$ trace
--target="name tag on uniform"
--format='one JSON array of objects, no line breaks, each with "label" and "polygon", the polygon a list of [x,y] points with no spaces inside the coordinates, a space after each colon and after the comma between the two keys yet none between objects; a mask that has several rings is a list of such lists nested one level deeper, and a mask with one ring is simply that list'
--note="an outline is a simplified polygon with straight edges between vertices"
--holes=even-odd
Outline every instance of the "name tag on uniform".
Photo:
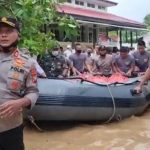
[{"label": "name tag on uniform", "polygon": [[10,70],[12,70],[19,73],[23,73],[26,72],[22,69],[17,67],[11,66]]}]

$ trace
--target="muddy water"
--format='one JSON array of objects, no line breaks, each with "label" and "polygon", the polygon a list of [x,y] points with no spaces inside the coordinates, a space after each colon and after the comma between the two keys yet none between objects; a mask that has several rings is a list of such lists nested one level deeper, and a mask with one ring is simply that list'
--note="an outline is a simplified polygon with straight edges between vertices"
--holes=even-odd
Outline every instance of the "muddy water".
[{"label": "muddy water", "polygon": [[119,122],[114,122],[109,124],[91,123],[90,122],[86,123],[54,123],[40,124],[41,126],[45,131],[40,133],[36,129],[31,126],[27,125],[24,132],[25,134],[24,139],[26,147],[26,150],[150,150],[150,110],[148,110],[145,114],[140,117],[133,117],[123,120]]}]

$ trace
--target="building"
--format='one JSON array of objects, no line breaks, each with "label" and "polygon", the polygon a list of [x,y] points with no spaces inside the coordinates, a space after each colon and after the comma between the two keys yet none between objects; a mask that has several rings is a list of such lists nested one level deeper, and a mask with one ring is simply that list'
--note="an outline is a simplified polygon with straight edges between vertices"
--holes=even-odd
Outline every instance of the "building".
[{"label": "building", "polygon": [[147,32],[147,33],[143,35],[143,40],[145,41],[147,49],[150,51],[150,32]]},{"label": "building", "polygon": [[[130,42],[132,47],[134,42],[136,42],[138,38],[138,31],[145,30],[145,25],[141,23],[115,15],[108,13],[108,9],[109,7],[113,7],[117,5],[117,3],[107,0],[68,0],[66,3],[58,5],[57,10],[59,13],[63,14],[67,14],[72,16],[79,22],[80,26],[80,33],[76,40],[78,42],[93,43],[93,44],[97,43],[104,44],[110,46],[117,46],[119,42],[120,47],[122,44],[122,42]],[[64,36],[58,29],[59,28],[52,28],[53,32],[56,34],[57,40],[62,41]],[[124,39],[122,38],[125,37]]]}]

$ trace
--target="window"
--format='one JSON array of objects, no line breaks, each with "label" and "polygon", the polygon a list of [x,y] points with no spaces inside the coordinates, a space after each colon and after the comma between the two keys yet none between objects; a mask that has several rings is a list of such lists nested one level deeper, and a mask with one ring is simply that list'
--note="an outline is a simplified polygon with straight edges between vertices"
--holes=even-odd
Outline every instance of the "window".
[{"label": "window", "polygon": [[72,0],[67,0],[68,3],[72,3]]},{"label": "window", "polygon": [[76,6],[77,5],[84,6],[84,2],[76,0],[75,1]]},{"label": "window", "polygon": [[88,3],[87,6],[91,8],[95,8],[95,5],[90,3]]},{"label": "window", "polygon": [[98,6],[98,9],[105,10],[106,8],[102,6]]}]

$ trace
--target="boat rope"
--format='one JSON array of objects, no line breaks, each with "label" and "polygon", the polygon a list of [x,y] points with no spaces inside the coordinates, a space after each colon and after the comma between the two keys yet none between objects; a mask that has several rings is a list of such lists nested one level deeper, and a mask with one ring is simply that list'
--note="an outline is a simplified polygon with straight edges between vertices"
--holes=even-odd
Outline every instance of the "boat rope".
[{"label": "boat rope", "polygon": [[[90,81],[84,78],[80,77],[73,77],[69,78],[64,78],[67,79],[80,79],[82,84],[84,82],[90,82],[88,83],[94,84],[98,86],[107,86],[108,91],[111,97],[113,105],[113,110],[112,114],[107,121],[103,122],[105,123],[109,123],[111,120],[112,122],[112,120],[114,117],[116,113],[116,105],[114,97],[111,91],[110,86],[113,85],[118,84],[117,82],[108,84],[108,83],[104,85],[104,84],[97,83],[92,81]],[[124,84],[126,83],[119,83],[119,84]],[[60,80],[65,80],[61,78]],[[118,118],[122,118],[120,117],[122,116],[118,117]]]},{"label": "boat rope", "polygon": [[[103,86],[107,86],[108,91],[111,97],[113,105],[113,113],[112,114],[107,121],[103,122],[107,124],[108,122],[109,124],[110,120],[111,122],[114,117],[116,113],[116,105],[115,100],[110,88],[111,84],[106,83],[108,84],[104,85]],[[94,84],[98,86],[102,86],[101,84],[90,81],[85,79],[81,79],[81,83],[85,81],[86,82],[88,82]],[[113,82],[113,84],[114,84],[114,83]],[[116,82],[116,84],[117,84],[117,83]]]},{"label": "boat rope", "polygon": [[33,116],[30,115],[27,117],[31,124],[33,124],[36,129],[41,132],[45,131],[39,127],[35,122],[35,120]]},{"label": "boat rope", "polygon": [[109,84],[107,84],[107,88],[112,100],[113,106],[113,113],[112,114],[107,121],[103,122],[107,124],[108,122],[109,124],[110,120],[111,122],[114,117],[116,112],[116,105],[115,100],[110,88]]},{"label": "boat rope", "polygon": [[[107,121],[103,122],[107,124],[108,122],[109,124],[110,120],[111,122],[114,117],[116,113],[116,105],[115,100],[110,88],[111,84],[106,83],[108,84],[104,85],[103,86],[107,86],[108,91],[111,97],[113,105],[113,113],[112,114]],[[81,83],[85,81],[86,82],[88,82],[94,84],[98,86],[102,86],[101,84],[90,81],[82,78],[79,79],[81,79]],[[113,84],[115,84],[114,82]],[[116,84],[117,84],[117,83],[116,82]]]}]

